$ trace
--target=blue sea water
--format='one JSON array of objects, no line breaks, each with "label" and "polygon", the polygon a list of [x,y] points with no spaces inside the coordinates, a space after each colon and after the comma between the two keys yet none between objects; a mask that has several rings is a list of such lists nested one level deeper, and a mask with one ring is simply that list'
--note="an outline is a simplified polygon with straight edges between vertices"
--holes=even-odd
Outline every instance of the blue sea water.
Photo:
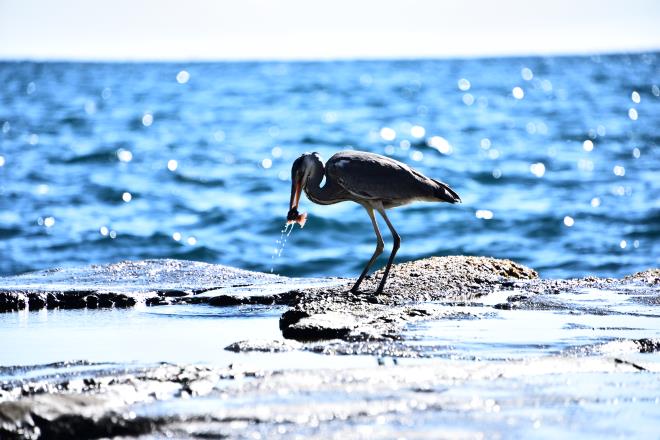
[{"label": "blue sea water", "polygon": [[193,63],[66,63],[0,62],[0,276],[46,268],[147,258],[176,258],[198,260],[293,276],[356,276],[373,251],[375,241],[369,218],[361,207],[350,203],[317,207],[303,197],[300,210],[310,212],[306,227],[293,231],[280,258],[275,255],[288,208],[291,162],[304,151],[317,151],[326,159],[339,150],[351,148],[389,155],[451,185],[462,197],[464,204],[417,204],[391,211],[390,217],[403,239],[397,262],[434,255],[468,254],[511,258],[534,268],[546,277],[619,276],[660,264],[660,97],[659,53],[608,56],[392,61]]}]

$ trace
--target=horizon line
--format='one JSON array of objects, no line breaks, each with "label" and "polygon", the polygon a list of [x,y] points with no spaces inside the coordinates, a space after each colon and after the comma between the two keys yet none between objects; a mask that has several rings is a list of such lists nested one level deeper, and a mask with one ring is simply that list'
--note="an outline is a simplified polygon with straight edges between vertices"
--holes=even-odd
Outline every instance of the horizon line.
[{"label": "horizon line", "polygon": [[262,62],[266,63],[289,62],[364,62],[387,61],[416,61],[488,59],[509,58],[581,57],[600,56],[633,55],[640,55],[656,53],[660,53],[660,46],[653,47],[640,47],[628,49],[579,50],[571,51],[552,51],[532,53],[524,52],[479,53],[423,55],[394,55],[388,56],[376,55],[372,56],[362,55],[317,57],[313,56],[270,57],[209,57],[205,56],[181,57],[100,57],[96,58],[83,56],[6,56],[0,55],[0,62],[21,62],[68,63],[199,63],[241,63]]}]

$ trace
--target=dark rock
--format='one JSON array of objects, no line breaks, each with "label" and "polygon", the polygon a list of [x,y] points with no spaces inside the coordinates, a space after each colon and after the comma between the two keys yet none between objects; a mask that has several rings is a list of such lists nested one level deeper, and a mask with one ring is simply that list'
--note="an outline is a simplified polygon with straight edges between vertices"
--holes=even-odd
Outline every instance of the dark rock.
[{"label": "dark rock", "polygon": [[207,300],[209,305],[218,306],[234,306],[244,304],[248,304],[249,302],[247,298],[242,298],[234,296],[228,295],[216,295]]},{"label": "dark rock", "polygon": [[0,312],[15,311],[21,310],[27,307],[28,301],[25,295],[21,293],[17,292],[6,292],[0,291]]}]

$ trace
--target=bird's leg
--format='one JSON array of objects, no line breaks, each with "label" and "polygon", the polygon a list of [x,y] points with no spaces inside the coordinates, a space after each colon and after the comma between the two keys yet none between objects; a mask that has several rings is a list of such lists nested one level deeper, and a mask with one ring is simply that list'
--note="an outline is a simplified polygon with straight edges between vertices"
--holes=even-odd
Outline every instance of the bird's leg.
[{"label": "bird's leg", "polygon": [[378,288],[375,293],[380,295],[383,291],[389,272],[395,256],[400,246],[400,237],[389,220],[382,205],[376,208],[376,209],[384,219],[392,235],[393,239],[393,247],[384,273]]},{"label": "bird's leg", "polygon": [[372,208],[365,206],[365,208],[372,222],[373,227],[377,238],[377,245],[374,253],[369,261],[358,279],[355,284],[350,291],[357,294],[359,286],[368,272],[369,269],[377,258],[382,252],[384,248],[384,244],[376,219]]}]

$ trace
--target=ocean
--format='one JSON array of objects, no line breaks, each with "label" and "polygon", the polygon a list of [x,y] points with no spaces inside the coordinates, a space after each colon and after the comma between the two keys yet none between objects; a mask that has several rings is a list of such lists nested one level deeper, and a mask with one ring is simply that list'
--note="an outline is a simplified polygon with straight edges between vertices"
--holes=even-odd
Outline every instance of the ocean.
[{"label": "ocean", "polygon": [[[620,276],[660,264],[660,134],[660,53],[627,55],[383,61],[153,63],[1,62],[0,72],[0,276],[49,268],[152,258],[190,259],[291,276],[357,276],[376,246],[369,218],[360,206],[347,202],[331,206],[316,206],[304,197],[299,210],[310,213],[306,227],[281,234],[288,209],[291,164],[302,152],[317,151],[325,160],[339,150],[356,149],[388,155],[450,185],[464,201],[457,205],[420,203],[392,210],[389,216],[403,239],[397,262],[435,255],[480,255],[514,259],[537,270],[543,277]],[[377,265],[384,265],[392,238],[381,222],[387,249]]]}]

